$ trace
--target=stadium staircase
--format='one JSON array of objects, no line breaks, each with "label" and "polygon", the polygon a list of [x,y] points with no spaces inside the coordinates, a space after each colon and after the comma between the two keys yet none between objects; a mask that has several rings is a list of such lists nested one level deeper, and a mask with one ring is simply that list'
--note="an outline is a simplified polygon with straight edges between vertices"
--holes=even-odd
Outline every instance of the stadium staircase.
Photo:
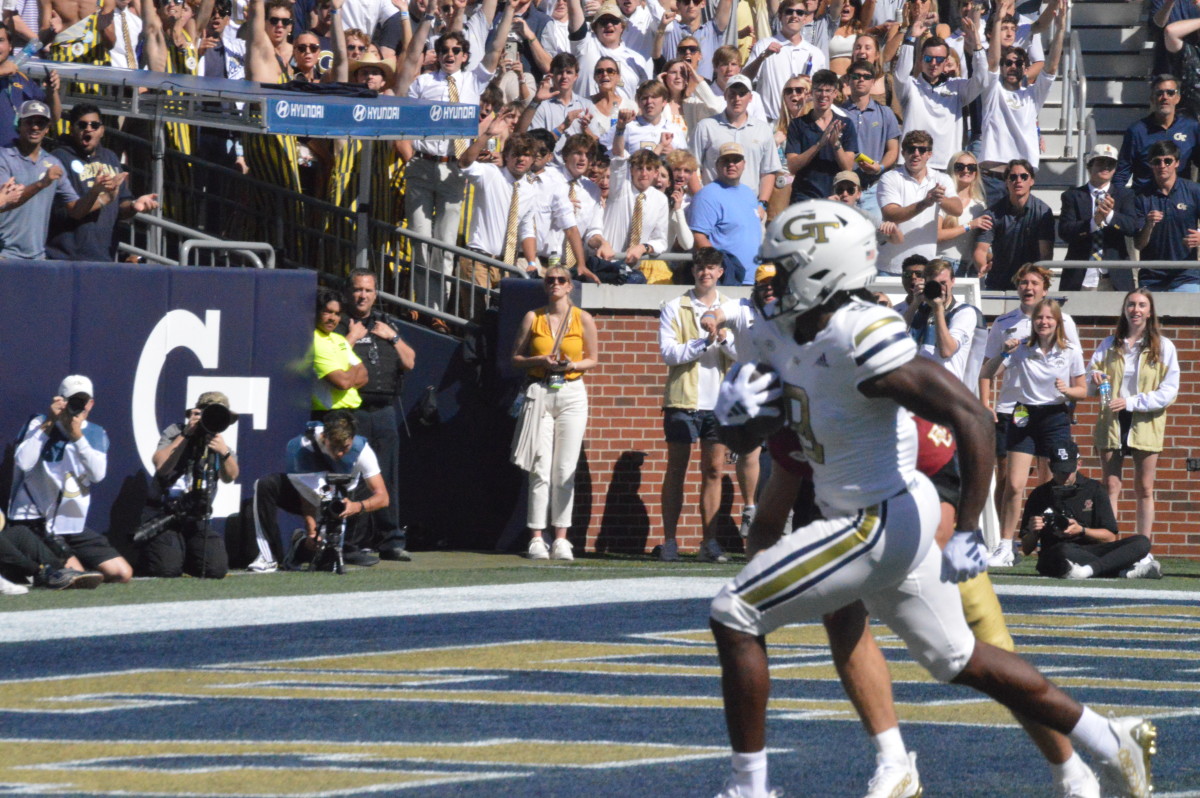
[{"label": "stadium staircase", "polygon": [[[1035,194],[1058,213],[1061,191],[1085,181],[1082,159],[1095,143],[1107,143],[1119,148],[1124,131],[1134,121],[1147,113],[1147,78],[1152,65],[1151,49],[1147,40],[1142,3],[1133,2],[1074,2],[1071,11],[1071,30],[1060,75],[1038,119],[1047,149],[1041,160]],[[1068,108],[1068,93],[1078,89],[1085,102],[1084,114],[1079,114],[1077,107]],[[1065,247],[1060,242],[1055,257],[1065,257]],[[1070,63],[1073,49],[1076,63]]]}]

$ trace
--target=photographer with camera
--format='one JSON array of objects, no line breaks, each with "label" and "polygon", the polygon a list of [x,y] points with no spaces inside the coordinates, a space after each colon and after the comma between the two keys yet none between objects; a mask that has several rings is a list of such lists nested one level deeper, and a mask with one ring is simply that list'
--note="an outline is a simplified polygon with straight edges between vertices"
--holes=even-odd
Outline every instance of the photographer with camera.
[{"label": "photographer with camera", "polygon": [[[287,446],[287,472],[269,475],[256,481],[254,492],[255,531],[260,555],[249,567],[250,571],[264,573],[276,571],[283,556],[277,516],[279,508],[304,517],[305,527],[293,533],[292,547],[313,554],[319,552],[328,540],[331,530],[322,529],[322,508],[336,509],[335,519],[345,522],[359,515],[385,509],[391,502],[375,453],[365,438],[356,434],[357,426],[351,411],[335,410],[326,414],[321,422],[310,422],[304,434],[292,439]],[[331,500],[352,495],[364,480],[371,494],[365,499],[342,500],[340,509],[329,506]],[[330,483],[344,481],[329,478],[332,474],[349,476],[348,483],[331,488]],[[333,534],[341,535],[341,523]]]},{"label": "photographer with camera", "polygon": [[[403,374],[415,367],[415,351],[399,336],[399,321],[375,308],[378,278],[368,269],[355,269],[350,272],[344,306],[347,310],[335,331],[343,336],[366,368],[368,380],[359,390],[361,405],[353,411],[358,425],[358,433],[366,438],[377,457],[390,496],[397,496],[399,485],[399,434],[396,404],[403,382]],[[367,523],[359,524],[356,539],[348,542],[360,546],[370,546],[378,548],[380,559],[409,562],[411,557],[406,549],[406,530],[400,523],[398,502],[393,501]]]},{"label": "photographer with camera", "polygon": [[956,301],[953,292],[955,278],[951,264],[943,259],[933,259],[925,267],[922,278],[922,289],[916,300],[918,307],[911,316],[910,334],[918,346],[921,355],[942,365],[965,384],[972,384],[966,377],[972,344],[977,330],[985,329],[982,313],[970,303]]},{"label": "photographer with camera", "polygon": [[[85,526],[92,487],[104,479],[107,468],[108,438],[103,428],[88,419],[95,403],[92,381],[83,375],[70,375],[63,380],[45,415],[36,415],[30,419],[16,448],[14,476],[8,516],[9,528],[3,533],[20,548],[23,537],[21,529],[36,536],[53,554],[52,567],[80,571],[83,567],[100,572],[106,582],[128,582],[132,576],[132,568],[109,543],[106,537]],[[73,578],[70,587],[95,586],[94,575],[84,574]],[[41,566],[48,564],[40,557],[35,557]]]},{"label": "photographer with camera", "polygon": [[213,391],[202,394],[181,424],[173,424],[164,430],[152,459],[156,468],[151,495],[142,517],[142,525],[134,536],[134,542],[142,544],[137,564],[138,575],[174,578],[187,574],[194,577],[221,579],[228,573],[228,559],[223,539],[211,527],[210,520],[217,479],[228,484],[237,479],[239,470],[236,454],[220,434],[238,419],[224,393]]},{"label": "photographer with camera", "polygon": [[1074,442],[1066,442],[1051,452],[1050,465],[1052,479],[1033,490],[1026,504],[1021,526],[1022,551],[1027,555],[1042,546],[1037,561],[1037,571],[1046,576],[1070,579],[1124,576],[1134,577],[1161,577],[1161,568],[1155,575],[1137,567],[1150,551],[1150,541],[1140,534],[1118,540],[1118,527],[1106,489],[1100,482],[1077,473],[1078,447]]}]

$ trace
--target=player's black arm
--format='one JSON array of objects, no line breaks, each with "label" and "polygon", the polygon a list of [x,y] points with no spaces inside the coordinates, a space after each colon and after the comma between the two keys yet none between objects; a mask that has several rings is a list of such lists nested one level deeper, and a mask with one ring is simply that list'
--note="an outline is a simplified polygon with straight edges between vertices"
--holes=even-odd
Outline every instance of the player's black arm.
[{"label": "player's black arm", "polygon": [[916,357],[889,373],[866,381],[859,386],[861,393],[872,398],[890,398],[923,418],[951,429],[957,440],[962,489],[957,518],[957,529],[976,529],[987,498],[994,461],[994,426],[990,412],[961,382],[942,366],[922,357]]}]

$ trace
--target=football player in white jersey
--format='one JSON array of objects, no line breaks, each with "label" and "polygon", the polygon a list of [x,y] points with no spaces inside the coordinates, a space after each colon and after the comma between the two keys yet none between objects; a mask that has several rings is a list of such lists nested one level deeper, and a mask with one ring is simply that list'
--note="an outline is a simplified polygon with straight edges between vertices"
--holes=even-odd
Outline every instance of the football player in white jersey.
[{"label": "football player in white jersey", "polygon": [[[861,291],[875,275],[875,229],[868,219],[847,206],[825,200],[810,200],[790,206],[768,226],[759,260],[775,264],[774,298],[761,313],[785,335],[766,342],[763,366],[744,365],[728,374],[716,412],[723,424],[750,428],[746,443],[787,422],[799,436],[812,468],[817,500],[824,516],[760,553],[712,601],[710,622],[720,658],[726,719],[733,750],[733,774],[721,795],[725,798],[764,798],[771,795],[767,778],[765,716],[769,685],[765,635],[784,624],[814,619],[861,599],[868,611],[905,640],[911,656],[939,680],[975,687],[1015,712],[1062,733],[1096,757],[1112,793],[1147,798],[1151,789],[1149,759],[1155,750],[1156,730],[1142,718],[1105,719],[1070,698],[1020,657],[975,639],[965,621],[955,584],[985,569],[987,554],[978,524],[994,459],[991,415],[949,371],[918,355],[900,316]],[[932,483],[916,469],[916,435],[907,410],[952,429],[959,446],[962,486],[957,529],[941,554],[932,541],[942,512]]]}]

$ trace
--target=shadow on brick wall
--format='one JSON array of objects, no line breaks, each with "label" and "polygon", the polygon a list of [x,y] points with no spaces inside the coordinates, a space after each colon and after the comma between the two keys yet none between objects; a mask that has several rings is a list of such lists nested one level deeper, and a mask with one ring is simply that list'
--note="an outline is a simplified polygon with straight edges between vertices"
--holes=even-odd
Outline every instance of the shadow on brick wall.
[{"label": "shadow on brick wall", "polygon": [[642,470],[647,454],[642,451],[627,450],[621,453],[616,460],[605,497],[603,515],[600,522],[600,531],[595,541],[594,550],[599,553],[615,553],[640,554],[645,552],[650,529],[649,515],[640,494],[642,479]]}]

